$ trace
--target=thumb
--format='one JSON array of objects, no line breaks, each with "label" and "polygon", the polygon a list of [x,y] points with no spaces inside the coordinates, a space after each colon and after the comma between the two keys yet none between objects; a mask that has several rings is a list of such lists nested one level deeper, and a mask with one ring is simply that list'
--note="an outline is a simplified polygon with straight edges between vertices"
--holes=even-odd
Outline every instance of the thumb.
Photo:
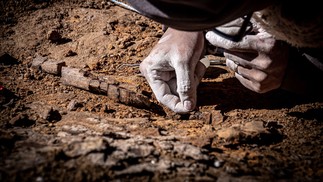
[{"label": "thumb", "polygon": [[225,42],[223,38],[218,35],[214,32],[212,31],[208,31],[205,35],[206,40],[214,46],[222,47]]}]

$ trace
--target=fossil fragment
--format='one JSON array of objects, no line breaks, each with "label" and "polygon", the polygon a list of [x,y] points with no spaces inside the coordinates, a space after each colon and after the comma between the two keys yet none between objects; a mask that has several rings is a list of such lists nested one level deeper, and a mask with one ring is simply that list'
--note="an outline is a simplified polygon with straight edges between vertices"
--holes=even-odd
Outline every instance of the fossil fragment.
[{"label": "fossil fragment", "polygon": [[61,71],[63,66],[66,66],[66,63],[63,61],[58,61],[51,59],[48,60],[41,64],[41,69],[46,72],[54,75],[61,75]]},{"label": "fossil fragment", "polygon": [[62,67],[61,76],[61,81],[63,84],[72,86],[86,90],[89,90],[89,86],[91,79],[92,78],[85,77],[85,73],[76,68]]},{"label": "fossil fragment", "polygon": [[40,65],[41,70],[47,73],[59,76],[61,76],[60,82],[66,85],[73,86],[81,89],[89,91],[93,93],[97,93],[107,95],[113,101],[140,108],[150,108],[151,102],[148,97],[134,90],[135,86],[131,85],[128,83],[124,83],[117,81],[115,76],[110,76],[94,77],[88,76],[85,72],[80,69],[76,68],[67,67],[64,61],[56,61],[51,59],[47,59],[47,61],[40,62],[36,59],[34,60],[37,61],[37,65],[41,64]]}]

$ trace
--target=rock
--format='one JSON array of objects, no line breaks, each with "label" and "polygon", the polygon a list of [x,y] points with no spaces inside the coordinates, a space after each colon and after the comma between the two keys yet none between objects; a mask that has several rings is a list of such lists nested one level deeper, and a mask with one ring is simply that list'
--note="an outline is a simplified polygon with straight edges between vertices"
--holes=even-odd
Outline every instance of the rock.
[{"label": "rock", "polygon": [[76,56],[77,54],[77,53],[71,50],[70,50],[63,56],[68,57]]},{"label": "rock", "polygon": [[9,54],[7,53],[5,53],[1,55],[0,58],[0,66],[1,64],[6,65],[13,65],[18,64],[18,60]]},{"label": "rock", "polygon": [[220,110],[211,110],[211,124],[212,126],[216,126],[223,122],[224,118],[223,115]]},{"label": "rock", "polygon": [[51,41],[52,43],[56,43],[60,41],[62,38],[61,34],[56,30],[52,30],[50,31],[49,31],[47,35],[47,39]]},{"label": "rock", "polygon": [[41,69],[41,65],[49,58],[41,56],[39,56],[39,55],[35,57],[32,62],[31,68],[36,70],[40,70]]},{"label": "rock", "polygon": [[59,112],[59,111],[53,109],[53,107],[45,104],[41,102],[34,102],[25,106],[31,108],[34,112],[38,114],[40,118],[44,119],[44,120],[52,122],[53,121],[57,121],[61,120],[61,116]]},{"label": "rock", "polygon": [[174,149],[172,149],[178,153],[178,154],[182,154],[184,159],[189,158],[187,159],[191,158],[195,160],[208,160],[209,158],[208,156],[202,153],[201,149],[192,145],[187,144],[183,144],[177,143],[178,144],[174,145]]},{"label": "rock", "polygon": [[18,114],[18,115],[12,118],[9,122],[9,124],[11,124],[13,126],[20,126],[27,127],[32,125],[36,122],[32,120],[29,120],[28,116],[25,114]]},{"label": "rock", "polygon": [[14,101],[18,98],[15,94],[15,93],[9,90],[5,87],[1,85],[0,86],[0,108],[2,107],[6,107],[10,106],[16,102]]},{"label": "rock", "polygon": [[240,138],[240,125],[236,125],[232,126],[228,128],[221,129],[221,130],[217,132],[218,137],[225,140],[225,141],[230,142],[234,142],[239,140]]},{"label": "rock", "polygon": [[19,138],[15,132],[10,132],[6,130],[0,129],[0,147],[3,151],[4,148],[9,148],[9,149],[13,147],[14,147],[15,142],[19,139]]},{"label": "rock", "polygon": [[42,119],[48,120],[50,117],[50,113],[53,112],[53,108],[49,106],[47,106],[40,108],[40,110],[38,112],[40,115]]},{"label": "rock", "polygon": [[93,151],[101,151],[105,149],[106,147],[106,145],[103,139],[98,137],[89,137],[84,140],[85,141],[73,142],[69,143],[64,150],[65,154],[69,157],[75,157],[88,154]]},{"label": "rock", "polygon": [[70,101],[67,107],[67,110],[70,111],[75,111],[77,108],[78,107],[82,106],[82,104],[78,102],[74,99]]},{"label": "rock", "polygon": [[237,124],[230,126],[232,127],[224,128],[222,129],[217,132],[217,136],[225,141],[230,143],[233,144],[246,143],[263,144],[267,144],[280,141],[282,138],[282,134],[278,130],[265,128],[263,122],[261,121],[252,121],[242,124]]}]

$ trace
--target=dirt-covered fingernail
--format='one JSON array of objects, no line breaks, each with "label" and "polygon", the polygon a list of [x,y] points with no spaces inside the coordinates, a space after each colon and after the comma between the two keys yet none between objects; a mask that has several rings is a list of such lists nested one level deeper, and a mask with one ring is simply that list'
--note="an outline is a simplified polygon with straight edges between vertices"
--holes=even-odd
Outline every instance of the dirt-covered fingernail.
[{"label": "dirt-covered fingernail", "polygon": [[185,109],[190,111],[194,109],[194,106],[192,101],[187,100],[183,102],[185,103],[183,104]]}]

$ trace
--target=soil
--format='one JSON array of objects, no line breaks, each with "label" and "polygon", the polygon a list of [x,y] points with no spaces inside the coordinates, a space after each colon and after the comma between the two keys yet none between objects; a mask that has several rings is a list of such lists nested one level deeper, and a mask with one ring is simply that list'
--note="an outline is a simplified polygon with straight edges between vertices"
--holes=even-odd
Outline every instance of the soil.
[{"label": "soil", "polygon": [[20,0],[1,0],[0,56],[0,181],[191,181],[323,181],[323,122],[323,99],[305,97],[279,90],[264,94],[259,94],[249,91],[240,84],[234,76],[221,62],[221,56],[209,58],[220,60],[219,64],[209,67],[198,89],[198,106],[195,112],[184,115],[175,114],[158,103],[145,80],[140,74],[138,66],[163,34],[162,26],[142,16],[106,1],[90,0],[72,1]]}]

